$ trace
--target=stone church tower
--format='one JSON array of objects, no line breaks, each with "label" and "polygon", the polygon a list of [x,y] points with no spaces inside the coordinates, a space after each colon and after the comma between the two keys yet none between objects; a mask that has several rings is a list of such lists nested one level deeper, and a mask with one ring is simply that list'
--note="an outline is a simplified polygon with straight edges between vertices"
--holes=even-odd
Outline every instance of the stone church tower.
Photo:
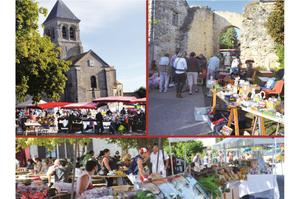
[{"label": "stone church tower", "polygon": [[79,23],[80,21],[64,3],[62,0],[57,0],[54,6],[43,24],[44,26],[44,34],[50,37],[52,42],[61,48],[61,53],[60,58],[71,62],[70,70],[66,74],[68,79],[66,83],[65,92],[63,96],[61,96],[61,101],[72,102],[89,102],[96,98],[110,96],[118,96],[123,95],[123,85],[116,80],[116,71],[113,66],[109,65],[92,50],[83,53],[83,47],[80,38],[80,32]]},{"label": "stone church tower", "polygon": [[79,23],[80,21],[64,3],[60,0],[58,0],[54,6],[43,24],[45,28],[44,33],[50,37],[53,43],[57,44],[57,46],[61,47],[62,51],[60,59],[65,59],[70,57],[76,55],[83,53],[83,48],[80,39],[80,34]]}]

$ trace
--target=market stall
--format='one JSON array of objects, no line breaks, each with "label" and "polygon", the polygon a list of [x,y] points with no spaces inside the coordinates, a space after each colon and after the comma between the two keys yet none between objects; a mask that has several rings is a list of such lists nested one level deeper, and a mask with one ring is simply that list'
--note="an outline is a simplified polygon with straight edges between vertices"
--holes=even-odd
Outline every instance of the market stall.
[{"label": "market stall", "polygon": [[[283,102],[279,96],[281,90],[278,95],[274,96],[267,95],[267,90],[263,89],[259,86],[255,84],[251,84],[247,81],[235,78],[234,82],[228,83],[221,83],[225,86],[221,86],[218,81],[211,81],[212,105],[210,116],[212,125],[212,129],[215,130],[215,124],[218,124],[218,121],[223,118],[227,121],[226,125],[222,126],[221,130],[218,131],[224,135],[229,135],[233,134],[239,137],[241,129],[240,124],[241,123],[239,115],[241,112],[247,113],[253,116],[251,128],[246,130],[249,135],[267,135],[266,120],[274,123],[276,127],[275,131],[268,134],[273,134],[277,135],[280,130],[280,126],[284,126]],[[216,113],[218,104],[218,100],[222,100],[220,103],[224,104],[227,109],[229,113],[228,117],[224,116],[215,118]],[[231,129],[232,124],[235,128]]]},{"label": "market stall", "polygon": [[[254,195],[257,197],[280,199],[280,195],[277,182],[278,168],[278,163],[282,165],[282,160],[275,157],[281,154],[275,153],[277,147],[283,144],[284,140],[283,138],[268,138],[260,139],[238,138],[226,138],[212,147],[215,149],[222,152],[225,161],[214,165],[210,169],[206,169],[194,173],[206,182],[203,178],[208,178],[205,180],[211,180],[210,178],[214,175],[216,186],[221,186],[224,194],[230,195],[234,198],[240,198],[244,196]],[[273,149],[272,161],[266,162],[263,157],[267,149]],[[244,151],[244,154],[236,153],[235,158],[231,159],[228,159],[227,154],[233,151]],[[284,173],[281,167],[281,175]]]}]

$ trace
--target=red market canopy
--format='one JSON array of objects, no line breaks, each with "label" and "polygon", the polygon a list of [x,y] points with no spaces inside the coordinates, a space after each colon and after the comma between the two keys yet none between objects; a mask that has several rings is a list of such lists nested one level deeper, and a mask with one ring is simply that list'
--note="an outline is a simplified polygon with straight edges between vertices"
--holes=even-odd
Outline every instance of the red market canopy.
[{"label": "red market canopy", "polygon": [[147,102],[146,98],[136,98],[138,99],[134,99],[129,102],[132,104],[146,104],[146,100]]},{"label": "red market canopy", "polygon": [[33,103],[32,99],[30,99],[26,101],[18,104],[17,103],[16,108],[40,108],[37,106],[43,104],[47,103],[46,101],[42,100],[41,100],[37,103]]},{"label": "red market canopy", "polygon": [[67,109],[97,109],[97,103],[89,102],[82,102],[78,103],[71,103],[62,107],[62,108]]},{"label": "red market canopy", "polygon": [[98,98],[92,101],[95,102],[102,102],[106,103],[111,102],[117,102],[130,103],[132,99],[133,100],[138,98],[135,97],[123,96],[111,96],[107,97],[104,97]]},{"label": "red market canopy", "polygon": [[58,107],[62,107],[67,105],[71,103],[69,102],[47,102],[49,103],[38,104],[37,107],[41,109],[49,109]]}]

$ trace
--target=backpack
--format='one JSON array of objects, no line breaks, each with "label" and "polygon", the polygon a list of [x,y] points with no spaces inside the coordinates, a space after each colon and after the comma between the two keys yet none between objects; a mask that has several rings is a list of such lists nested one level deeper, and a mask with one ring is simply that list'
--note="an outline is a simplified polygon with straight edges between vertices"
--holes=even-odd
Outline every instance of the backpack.
[{"label": "backpack", "polygon": [[128,170],[127,174],[131,174],[132,173],[133,175],[137,175],[138,173],[138,167],[137,163],[138,159],[142,158],[140,156],[139,154],[138,156],[137,156],[132,160],[128,169]]}]

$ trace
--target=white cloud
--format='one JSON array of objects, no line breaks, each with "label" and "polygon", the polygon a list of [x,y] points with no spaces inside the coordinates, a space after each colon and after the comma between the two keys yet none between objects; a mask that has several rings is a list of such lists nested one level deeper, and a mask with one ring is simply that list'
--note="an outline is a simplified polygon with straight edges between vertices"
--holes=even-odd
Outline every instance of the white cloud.
[{"label": "white cloud", "polygon": [[[136,9],[145,9],[145,2],[141,0],[62,0],[69,8],[81,21],[80,25],[82,30],[85,32],[92,32],[106,27],[117,21],[127,14]],[[49,14],[57,0],[38,0],[39,5],[48,9]],[[39,21],[40,24],[44,23],[45,17],[40,16]]]}]

